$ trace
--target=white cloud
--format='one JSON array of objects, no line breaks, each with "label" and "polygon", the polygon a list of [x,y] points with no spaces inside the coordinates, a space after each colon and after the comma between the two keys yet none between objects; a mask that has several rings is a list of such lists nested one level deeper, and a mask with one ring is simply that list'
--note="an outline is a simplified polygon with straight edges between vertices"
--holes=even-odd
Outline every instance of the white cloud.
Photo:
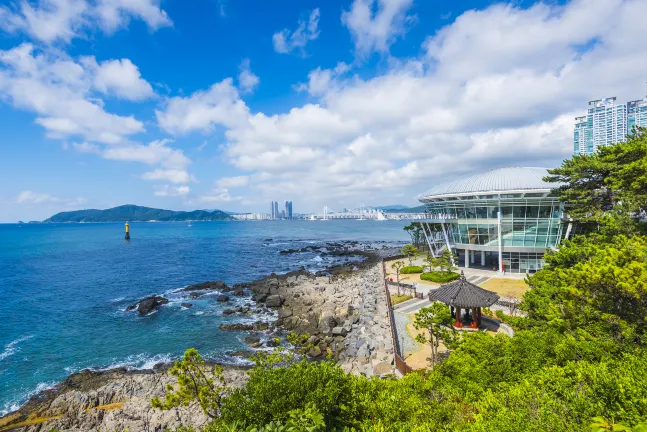
[{"label": "white cloud", "polygon": [[107,33],[113,33],[116,29],[126,26],[131,18],[140,19],[147,23],[150,29],[155,30],[161,27],[173,25],[166,13],[159,7],[159,0],[40,0],[33,2],[26,0],[19,0],[14,3],[14,7],[6,6],[0,6],[0,28],[10,33],[24,32],[34,39],[49,44],[56,42],[69,43],[74,37],[82,37],[86,31],[91,31],[94,27],[99,26]]},{"label": "white cloud", "polygon": [[286,28],[274,34],[272,39],[274,48],[277,53],[287,54],[297,49],[301,55],[305,55],[305,48],[309,41],[317,39],[319,35],[318,26],[320,13],[318,8],[312,10],[307,21],[300,19],[298,23],[298,27],[292,32]]},{"label": "white cloud", "polygon": [[83,143],[74,143],[72,144],[74,148],[78,151],[82,153],[91,153],[100,154],[101,150],[99,146],[95,144],[86,142],[81,142]]},{"label": "white cloud", "polygon": [[145,180],[154,181],[167,181],[173,183],[188,183],[196,180],[185,170],[179,169],[156,169],[153,171],[144,173],[141,178]]},{"label": "white cloud", "polygon": [[249,185],[249,176],[236,176],[234,177],[227,177],[219,179],[216,182],[217,187],[224,189],[242,187]]},{"label": "white cloud", "polygon": [[243,198],[240,196],[231,196],[227,188],[222,189],[216,188],[208,194],[197,197],[197,203],[207,204],[211,203],[226,202],[241,201]]},{"label": "white cloud", "polygon": [[123,116],[110,113],[104,109],[103,101],[95,97],[91,91],[94,79],[94,71],[92,67],[87,67],[83,64],[95,59],[87,58],[82,62],[76,62],[64,54],[52,52],[38,52],[31,44],[25,43],[17,47],[6,51],[0,51],[0,98],[12,103],[15,107],[33,112],[38,116],[36,122],[45,128],[49,137],[56,138],[65,138],[71,136],[80,136],[87,140],[111,144],[122,142],[124,137],[145,131],[143,123],[130,116]]},{"label": "white cloud", "polygon": [[[211,89],[182,99],[183,107],[172,116],[181,120],[173,130],[210,130],[219,125],[225,129],[225,155],[234,166],[249,173],[245,191],[258,203],[277,198],[275,193],[314,205],[357,205],[361,203],[389,203],[397,193],[412,198],[433,184],[461,175],[501,166],[555,166],[572,153],[573,116],[585,112],[587,100],[616,95],[621,101],[638,98],[647,66],[647,46],[634,36],[647,12],[647,3],[633,0],[576,0],[564,6],[539,4],[526,9],[500,5],[465,13],[426,40],[421,57],[390,61],[387,69],[371,77],[346,77],[346,69],[316,69],[309,74],[309,82],[297,87],[316,97],[317,101],[274,115],[250,112],[237,93],[229,91],[226,98],[218,97],[216,103],[199,103]],[[209,199],[228,200],[230,185],[224,178]],[[214,107],[236,107],[236,114],[202,115]],[[170,109],[158,112],[158,119],[165,119]],[[389,45],[385,45],[371,42],[374,50]]]},{"label": "white cloud", "polygon": [[55,203],[67,207],[79,205],[86,201],[84,198],[74,198],[72,199],[56,197],[46,193],[41,193],[28,190],[23,190],[15,199],[16,204],[31,205],[50,204]]},{"label": "white cloud", "polygon": [[397,37],[406,34],[407,26],[416,19],[405,12],[412,6],[413,0],[354,0],[350,10],[344,11],[341,18],[343,23],[350,31],[358,56],[363,57],[375,51],[383,53],[387,52]]},{"label": "white cloud", "polygon": [[158,122],[161,128],[172,134],[183,134],[193,131],[209,132],[217,125],[223,125],[227,127],[234,127],[242,121],[246,121],[248,114],[248,109],[244,102],[239,99],[239,94],[230,77],[213,85],[208,90],[197,92],[188,97],[177,97],[169,98],[164,109],[155,111]]},{"label": "white cloud", "polygon": [[105,94],[115,94],[118,98],[134,101],[145,100],[155,95],[152,87],[146,80],[142,79],[139,69],[128,59],[121,59],[105,61],[98,65],[94,58],[89,58],[86,65],[93,69],[95,74],[93,85],[95,89]]},{"label": "white cloud", "polygon": [[257,87],[260,82],[260,80],[258,76],[251,72],[250,67],[250,60],[247,58],[240,63],[238,79],[240,90],[245,93],[248,93],[252,91]]},{"label": "white cloud", "polygon": [[155,187],[154,195],[160,197],[170,197],[185,196],[190,193],[190,187],[186,185],[176,186],[164,185]]}]

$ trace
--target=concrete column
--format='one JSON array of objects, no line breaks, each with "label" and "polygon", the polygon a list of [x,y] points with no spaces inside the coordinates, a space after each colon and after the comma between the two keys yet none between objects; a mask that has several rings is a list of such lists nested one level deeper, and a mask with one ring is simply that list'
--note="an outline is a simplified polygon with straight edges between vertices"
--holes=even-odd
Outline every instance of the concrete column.
[{"label": "concrete column", "polygon": [[464,267],[467,268],[469,268],[470,255],[470,251],[466,249],[465,250]]},{"label": "concrete column", "polygon": [[473,264],[475,263],[475,252],[476,251],[472,250],[470,252],[470,263]]},{"label": "concrete column", "polygon": [[485,253],[485,251],[481,251],[481,266],[485,266],[486,251]]},{"label": "concrete column", "polygon": [[498,235],[498,261],[499,259],[498,269],[499,275],[504,273],[503,261],[502,256],[502,233],[501,220],[502,216],[501,211],[501,204],[499,199],[499,210],[497,215]]}]

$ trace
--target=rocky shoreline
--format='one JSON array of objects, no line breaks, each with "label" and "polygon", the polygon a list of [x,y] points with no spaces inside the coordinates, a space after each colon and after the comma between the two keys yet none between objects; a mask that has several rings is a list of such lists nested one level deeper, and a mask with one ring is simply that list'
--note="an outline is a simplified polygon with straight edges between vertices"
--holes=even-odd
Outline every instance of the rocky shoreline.
[{"label": "rocky shoreline", "polygon": [[[226,310],[222,314],[246,314],[258,312],[275,311],[278,317],[274,323],[236,324],[222,330],[246,332],[245,342],[252,348],[271,347],[272,342],[261,343],[266,336],[279,336],[291,331],[310,334],[309,343],[313,345],[307,356],[316,360],[331,356],[348,372],[370,376],[380,376],[393,373],[393,350],[379,255],[364,251],[365,262],[344,264],[313,275],[303,270],[280,275],[273,274],[257,281],[229,286],[221,281],[196,284],[182,289],[198,296],[201,291],[219,290],[222,296],[251,296],[248,305]],[[168,365],[158,365],[153,370],[131,371],[122,368],[99,372],[85,370],[70,376],[60,384],[33,397],[19,410],[0,418],[0,432],[10,430],[35,431],[104,431],[108,430],[159,431],[174,428],[182,424],[203,425],[207,420],[198,406],[192,405],[167,411],[153,410],[149,402],[153,397],[162,395],[165,384],[175,382],[167,373]],[[163,296],[151,296],[127,307],[145,315],[164,304]],[[228,385],[233,387],[245,385],[246,376],[243,368],[229,366],[225,368]],[[253,354],[251,350],[229,354],[245,357]]]}]

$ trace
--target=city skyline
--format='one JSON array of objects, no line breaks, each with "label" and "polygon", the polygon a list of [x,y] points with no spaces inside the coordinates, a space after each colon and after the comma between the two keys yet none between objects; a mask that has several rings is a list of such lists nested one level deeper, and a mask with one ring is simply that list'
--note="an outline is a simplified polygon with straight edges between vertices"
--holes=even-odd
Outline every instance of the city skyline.
[{"label": "city skyline", "polygon": [[622,103],[618,103],[616,96],[589,101],[588,115],[576,117],[573,138],[573,154],[591,154],[601,147],[626,141],[628,135],[632,134],[635,127],[647,127],[647,98]]},{"label": "city skyline", "polygon": [[360,203],[416,205],[416,195],[432,186],[487,168],[510,166],[556,167],[573,153],[573,118],[584,115],[587,101],[598,96],[615,95],[618,101],[632,101],[646,90],[647,47],[635,34],[647,12],[647,2],[635,0],[597,0],[515,1],[467,0],[454,4],[405,0],[306,0],[278,5],[271,2],[203,0],[140,0],[136,2],[92,0],[3,1],[0,7],[0,221],[41,220],[61,211],[134,204],[176,210],[215,208],[236,212],[267,213],[267,203],[281,195],[299,203],[299,213],[317,212],[325,206],[337,209],[356,207]]}]

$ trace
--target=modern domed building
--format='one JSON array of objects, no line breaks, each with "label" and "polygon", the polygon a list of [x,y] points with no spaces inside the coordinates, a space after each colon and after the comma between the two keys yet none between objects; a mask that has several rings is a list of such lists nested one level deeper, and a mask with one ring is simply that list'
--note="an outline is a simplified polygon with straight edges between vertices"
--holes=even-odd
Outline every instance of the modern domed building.
[{"label": "modern domed building", "polygon": [[546,168],[526,168],[517,167],[496,169],[436,186],[417,198],[426,205],[427,218],[421,220],[431,252],[437,256],[448,246],[460,256],[460,264],[466,267],[474,266],[508,272],[519,273],[534,272],[542,268],[544,263],[543,256],[546,250],[557,246],[562,236],[563,228],[563,205],[557,197],[551,196],[551,190],[555,185],[542,181],[547,174]]}]

